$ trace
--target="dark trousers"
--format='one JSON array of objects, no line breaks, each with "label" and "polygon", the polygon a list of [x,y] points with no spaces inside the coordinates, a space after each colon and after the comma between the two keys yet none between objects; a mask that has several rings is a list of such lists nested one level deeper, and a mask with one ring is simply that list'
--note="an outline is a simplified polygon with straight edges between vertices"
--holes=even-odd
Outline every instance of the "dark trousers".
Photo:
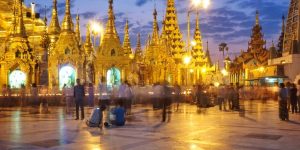
[{"label": "dark trousers", "polygon": [[81,110],[81,119],[84,119],[84,107],[83,100],[77,100],[75,101],[76,105],[76,119],[80,118],[79,117],[79,106]]}]

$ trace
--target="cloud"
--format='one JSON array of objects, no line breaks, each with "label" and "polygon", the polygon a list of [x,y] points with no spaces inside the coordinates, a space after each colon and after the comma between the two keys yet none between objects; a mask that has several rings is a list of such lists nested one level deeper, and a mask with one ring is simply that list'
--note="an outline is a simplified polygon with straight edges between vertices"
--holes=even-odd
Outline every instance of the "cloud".
[{"label": "cloud", "polygon": [[136,6],[138,6],[140,7],[146,4],[149,0],[136,0],[136,4],[135,2]]}]

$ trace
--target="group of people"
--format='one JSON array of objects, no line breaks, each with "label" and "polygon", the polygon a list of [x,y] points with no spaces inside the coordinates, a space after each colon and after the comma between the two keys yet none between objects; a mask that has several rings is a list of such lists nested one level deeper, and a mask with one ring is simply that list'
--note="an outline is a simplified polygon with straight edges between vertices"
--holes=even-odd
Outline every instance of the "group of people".
[{"label": "group of people", "polygon": [[221,110],[227,110],[228,107],[231,110],[238,110],[240,109],[239,100],[239,87],[238,83],[235,87],[231,82],[231,84],[226,86],[224,85],[220,86],[218,89],[217,94],[217,98],[220,111]]},{"label": "group of people", "polygon": [[289,111],[291,111],[293,113],[300,113],[300,80],[299,80],[297,85],[293,83],[288,82],[285,84],[280,82],[278,95],[279,101],[279,118],[282,120],[289,120]]},{"label": "group of people", "polygon": [[[118,94],[116,95],[112,93],[116,91],[111,90],[106,83],[106,81],[104,77],[103,77],[100,84],[99,85],[99,107],[94,108],[96,109],[100,109],[99,111],[100,113],[97,120],[99,120],[99,125],[102,126],[102,123],[104,119],[103,111],[107,110],[107,115],[105,123],[107,127],[109,124],[113,124],[118,126],[122,126],[125,125],[125,118],[126,112],[130,112],[131,106],[131,101],[130,101],[132,94],[130,86],[127,81],[126,81],[120,85],[117,92]],[[74,97],[76,110],[76,119],[74,120],[79,120],[79,109],[81,113],[81,120],[85,119],[84,118],[84,104],[85,90],[84,85],[80,84],[80,79],[77,79],[76,82],[77,83],[74,87],[74,94],[66,92],[66,96],[71,99],[73,94]],[[93,106],[94,96],[94,89],[93,89],[91,84],[89,84],[88,93],[88,98],[89,106]],[[112,109],[110,107],[113,103],[116,104],[116,107]],[[93,122],[93,118],[88,121],[91,123],[95,123],[97,122]],[[112,119],[111,115],[114,115],[114,118]],[[67,105],[69,105],[68,103],[67,101]]]}]

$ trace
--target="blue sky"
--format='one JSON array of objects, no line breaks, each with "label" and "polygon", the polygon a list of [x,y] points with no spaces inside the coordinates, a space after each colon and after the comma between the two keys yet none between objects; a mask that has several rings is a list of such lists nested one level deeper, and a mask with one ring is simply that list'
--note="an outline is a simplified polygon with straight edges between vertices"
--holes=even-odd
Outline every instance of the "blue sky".
[{"label": "blue sky", "polygon": [[[276,44],[281,30],[281,18],[283,14],[286,15],[287,13],[290,0],[211,0],[211,6],[206,10],[200,10],[200,24],[204,43],[209,42],[212,57],[215,61],[219,57],[218,44],[224,42],[228,43],[232,57],[239,54],[237,53],[241,51],[241,49],[246,50],[248,41],[249,41],[252,27],[255,21],[255,11],[259,9],[260,15],[260,20],[268,48],[271,44],[273,39]],[[133,48],[135,45],[137,35],[140,31],[143,44],[145,43],[148,34],[150,34],[152,30],[152,14],[155,2],[159,17],[160,24],[165,12],[166,4],[166,0],[143,0],[114,0],[114,9],[116,17],[116,26],[122,42],[123,38],[123,31],[125,23],[125,19],[129,18],[131,40]],[[84,37],[86,23],[94,19],[98,20],[104,24],[107,16],[108,0],[71,0],[72,5],[72,14],[74,15],[78,12],[81,17],[81,33]],[[175,0],[176,3],[181,30],[184,36],[187,34],[186,19],[187,11],[191,8],[191,4],[190,0]],[[50,21],[50,19],[52,0],[24,0],[28,7],[31,2],[35,2],[38,6],[37,11],[42,12],[46,4],[47,12]],[[62,20],[64,12],[64,4],[65,0],[58,0],[58,5],[60,21]],[[193,32],[195,23],[195,13],[192,17],[191,33],[193,36]]]}]

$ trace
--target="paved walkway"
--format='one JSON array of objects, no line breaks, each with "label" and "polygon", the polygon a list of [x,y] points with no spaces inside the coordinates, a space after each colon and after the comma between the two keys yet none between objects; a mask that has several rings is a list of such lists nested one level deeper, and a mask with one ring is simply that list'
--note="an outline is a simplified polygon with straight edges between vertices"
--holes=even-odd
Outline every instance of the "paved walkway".
[{"label": "paved walkway", "polygon": [[0,149],[16,150],[25,149],[49,149],[53,150],[68,149],[91,150],[142,150],[207,150],[296,150],[300,149],[300,114],[291,114],[289,123],[278,120],[278,109],[277,102],[269,101],[264,103],[260,101],[246,101],[241,103],[245,112],[219,111],[217,107],[206,109],[198,109],[193,105],[185,104],[181,104],[180,109],[171,113],[171,120],[167,123],[160,123],[161,118],[160,111],[153,111],[150,106],[137,106],[133,107],[133,115],[128,118],[127,126],[120,128],[112,128],[101,131],[97,128],[88,128],[83,121],[75,121],[73,117],[65,114],[63,108],[50,108],[51,114],[29,114],[28,109],[12,108],[2,108],[0,114]]}]

